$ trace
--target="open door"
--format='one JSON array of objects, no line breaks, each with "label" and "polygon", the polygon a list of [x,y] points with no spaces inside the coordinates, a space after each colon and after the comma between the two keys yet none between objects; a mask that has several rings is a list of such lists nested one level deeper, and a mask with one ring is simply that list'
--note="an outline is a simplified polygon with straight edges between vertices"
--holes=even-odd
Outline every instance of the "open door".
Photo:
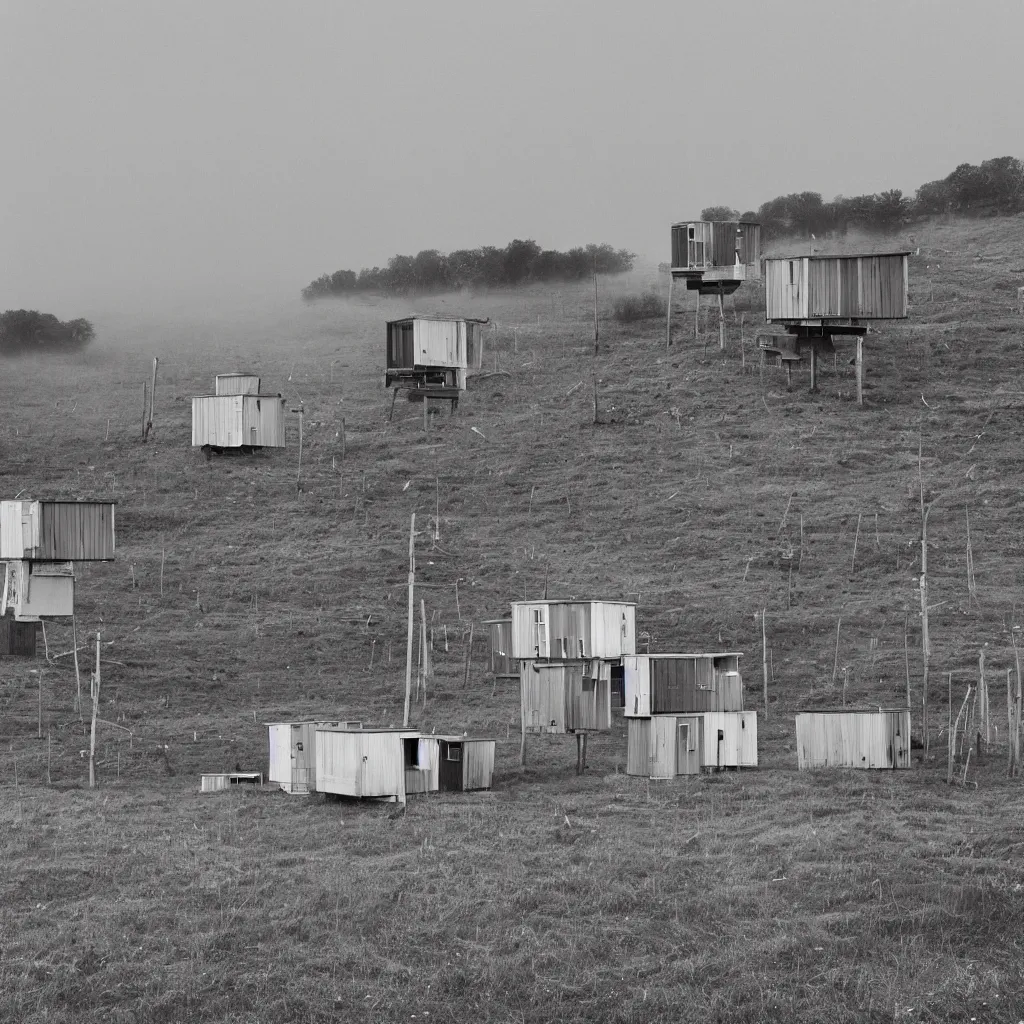
[{"label": "open door", "polygon": [[[292,724],[291,729],[291,758],[291,779],[293,791],[308,792],[311,788],[310,783],[312,772],[312,743],[307,743],[304,735],[305,731],[298,724]],[[308,735],[312,735],[311,729]]]},{"label": "open door", "polygon": [[677,722],[676,765],[676,774],[680,775],[699,774],[701,769],[701,744],[703,733],[703,724],[698,718],[678,718]]},{"label": "open door", "polygon": [[440,752],[439,790],[444,791],[461,791],[463,787],[463,744],[459,742],[451,742],[441,741]]},{"label": "open door", "polygon": [[651,723],[650,779],[671,779],[676,773],[675,767],[676,743],[676,717],[653,717]]}]

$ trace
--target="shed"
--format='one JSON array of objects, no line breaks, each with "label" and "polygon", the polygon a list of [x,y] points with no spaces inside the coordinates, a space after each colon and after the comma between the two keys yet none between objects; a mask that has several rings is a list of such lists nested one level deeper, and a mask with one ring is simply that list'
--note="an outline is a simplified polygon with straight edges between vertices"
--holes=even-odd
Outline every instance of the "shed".
[{"label": "shed", "polygon": [[287,793],[304,794],[316,792],[315,755],[316,729],[332,727],[345,728],[359,728],[362,723],[337,720],[325,721],[308,721],[267,723],[269,744],[269,765],[268,780],[279,785]]},{"label": "shed", "polygon": [[861,321],[906,318],[908,311],[908,250],[887,253],[791,256],[765,258],[766,319],[770,322],[815,327],[859,327]]},{"label": "shed", "polygon": [[757,767],[757,720],[755,711],[737,711],[733,712],[708,712],[703,714],[704,731],[702,757],[704,767],[711,768],[740,767]]},{"label": "shed", "polygon": [[219,450],[235,448],[247,451],[267,447],[285,447],[285,399],[278,395],[230,394],[194,397],[192,401],[192,446]]},{"label": "shed", "polygon": [[0,615],[0,656],[34,657],[36,653],[37,627],[34,621],[20,622],[14,618],[13,611],[9,610],[6,614]]},{"label": "shed", "polygon": [[538,733],[559,734],[611,730],[611,666],[601,661],[582,661],[546,662],[528,659],[521,662],[521,714],[524,733]]},{"label": "shed", "polygon": [[643,718],[652,715],[689,713],[713,711],[741,711],[743,707],[743,688],[739,668],[740,652],[719,653],[630,655],[623,658],[625,686],[625,716]]},{"label": "shed", "polygon": [[450,316],[416,314],[386,323],[386,386],[426,390],[443,389],[466,390],[466,369],[479,369],[482,364],[483,343],[482,326],[490,321],[486,319]]},{"label": "shed", "polygon": [[703,766],[703,742],[704,736],[703,715],[661,715],[648,718],[630,718],[627,724],[627,774],[658,779],[668,779],[680,775],[698,774]]},{"label": "shed", "polygon": [[437,740],[438,771],[438,790],[443,791],[467,791],[491,788],[495,753],[495,741],[491,739],[473,738],[462,736],[440,736],[432,738]]},{"label": "shed", "polygon": [[798,768],[910,768],[910,709],[851,710],[845,709],[805,712],[796,715],[796,736]]},{"label": "shed", "polygon": [[5,583],[0,601],[0,615],[5,614],[8,609],[12,610],[16,621],[23,622],[32,622],[50,618],[70,617],[74,615],[75,578],[72,563],[63,563],[8,561],[6,565]]},{"label": "shed", "polygon": [[115,551],[115,503],[109,501],[26,500],[0,500],[0,559],[67,562],[113,560]]},{"label": "shed", "polygon": [[519,674],[518,662],[512,657],[512,618],[485,620],[483,624],[488,627],[490,648],[489,652],[490,666],[491,673],[498,677],[513,677],[518,678]]},{"label": "shed", "polygon": [[237,785],[263,785],[263,774],[258,772],[231,772],[227,773],[205,773],[201,775],[201,792],[215,792],[225,790]]},{"label": "shed", "polygon": [[742,281],[760,279],[760,224],[747,221],[716,221],[690,220],[673,224],[671,230],[671,275],[686,277],[688,290],[718,293],[721,285],[726,294],[736,289]]},{"label": "shed", "polygon": [[[406,803],[406,754],[408,741],[413,741],[417,752],[414,763],[409,765],[409,771],[428,772],[430,767],[419,756],[419,732],[406,729],[368,729],[350,730],[337,727],[316,728],[315,747],[315,776],[318,791],[361,798],[384,798]],[[423,750],[429,752],[429,744]]]},{"label": "shed", "polygon": [[261,380],[259,376],[251,373],[235,372],[231,373],[219,374],[215,376],[215,395],[219,396],[243,394],[259,395]]},{"label": "shed", "polygon": [[511,654],[513,659],[618,659],[635,653],[636,637],[635,604],[631,602],[590,600],[542,600],[512,602],[512,637]]}]

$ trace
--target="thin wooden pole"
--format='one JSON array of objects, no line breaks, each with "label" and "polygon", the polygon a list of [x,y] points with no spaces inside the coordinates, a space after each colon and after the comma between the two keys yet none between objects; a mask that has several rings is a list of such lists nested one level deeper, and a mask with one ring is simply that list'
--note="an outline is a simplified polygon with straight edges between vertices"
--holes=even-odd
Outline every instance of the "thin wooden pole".
[{"label": "thin wooden pole", "polygon": [[769,710],[768,703],[768,688],[769,680],[768,657],[766,634],[766,608],[762,608],[762,650],[763,688],[763,696],[765,712],[765,716],[767,719]]},{"label": "thin wooden pole", "polygon": [[598,276],[596,266],[596,256],[595,258],[594,281],[594,350],[595,356],[598,352],[599,346],[599,328],[598,305]]},{"label": "thin wooden pole", "polygon": [[930,647],[928,616],[927,555],[927,519],[930,507],[923,512],[922,525],[921,556],[922,566],[920,585],[922,636],[921,640],[923,664],[922,687],[922,704],[924,753],[927,758],[930,748],[928,710],[929,669]]},{"label": "thin wooden pole", "polygon": [[720,285],[718,294],[719,316],[719,337],[720,351],[725,351],[725,325],[724,302],[724,294]]},{"label": "thin wooden pole", "polygon": [[92,692],[92,709],[89,756],[89,788],[95,787],[95,761],[96,729],[98,713],[100,688],[100,673],[101,634],[97,631],[96,638],[95,671],[93,679]]},{"label": "thin wooden pole", "polygon": [[953,762],[955,747],[954,731],[952,713],[952,672],[947,672],[947,686],[948,690],[947,699],[948,704],[947,709],[947,784],[952,784],[953,778]]},{"label": "thin wooden pole", "polygon": [[301,473],[303,446],[303,439],[304,431],[303,427],[304,415],[303,409],[293,410],[297,412],[299,421],[299,439],[298,458],[297,479],[296,484],[297,492],[301,490]]},{"label": "thin wooden pole", "polygon": [[981,730],[984,734],[986,746],[990,742],[988,697],[987,684],[985,674],[985,653],[983,647],[979,653],[979,671],[978,694],[981,716]]},{"label": "thin wooden pole", "polygon": [[147,434],[152,433],[154,426],[154,417],[155,395],[157,380],[158,365],[159,361],[157,357],[153,358],[152,383],[149,398],[149,412],[147,424]]},{"label": "thin wooden pole", "polygon": [[526,713],[526,691],[525,672],[530,670],[524,667],[520,664],[521,718],[521,734],[520,765],[524,766],[526,762],[527,744]]},{"label": "thin wooden pole", "polygon": [[863,407],[863,339],[859,336],[856,341],[856,373],[857,405]]},{"label": "thin wooden pole", "polygon": [[810,388],[812,392],[817,391],[817,362],[818,354],[816,345],[812,344],[810,347],[810,357],[809,361],[810,369]]},{"label": "thin wooden pole", "polygon": [[906,698],[906,707],[911,710],[910,714],[912,719],[911,684],[909,662],[909,639],[908,635],[909,615],[909,611],[905,615],[904,641],[905,653]]},{"label": "thin wooden pole", "polygon": [[37,738],[42,740],[42,682],[45,669],[40,669],[38,673],[38,691],[37,710]]},{"label": "thin wooden pole", "polygon": [[421,625],[422,674],[423,694],[423,705],[426,706],[427,692],[427,679],[430,671],[429,658],[429,651],[427,639],[427,629],[425,613],[425,600],[420,598]]},{"label": "thin wooden pole", "polygon": [[858,517],[851,565],[851,573],[855,568],[855,562],[861,524],[862,513],[858,513]]},{"label": "thin wooden pole", "polygon": [[699,342],[700,336],[699,325],[700,303],[700,293],[699,289],[695,292],[696,296],[696,300],[694,322],[694,338],[695,342]]},{"label": "thin wooden pole", "polygon": [[145,441],[147,437],[147,424],[148,402],[148,383],[144,381],[143,386],[142,426],[142,439]]},{"label": "thin wooden pole", "polygon": [[838,663],[838,656],[840,643],[841,615],[837,620],[837,628],[835,650],[834,661],[831,686],[834,688],[837,679]]},{"label": "thin wooden pole", "polygon": [[669,290],[667,308],[666,331],[666,353],[671,348],[671,332],[673,304],[674,276],[670,273]]},{"label": "thin wooden pole", "polygon": [[466,647],[465,658],[464,689],[468,688],[471,667],[472,651],[474,624],[471,622],[468,641]]},{"label": "thin wooden pole", "polygon": [[81,686],[78,654],[76,617],[72,615],[74,664],[76,680],[76,691],[77,695],[76,700],[81,723],[83,720]]},{"label": "thin wooden pole", "polygon": [[1007,697],[1008,749],[1008,776],[1013,777],[1016,772],[1014,736],[1014,705],[1012,685],[1012,670],[1007,669]]},{"label": "thin wooden pole", "polygon": [[415,554],[414,549],[415,521],[415,512],[411,516],[409,549],[408,596],[407,637],[407,654],[403,727],[408,727],[409,723],[412,673],[414,621]]}]

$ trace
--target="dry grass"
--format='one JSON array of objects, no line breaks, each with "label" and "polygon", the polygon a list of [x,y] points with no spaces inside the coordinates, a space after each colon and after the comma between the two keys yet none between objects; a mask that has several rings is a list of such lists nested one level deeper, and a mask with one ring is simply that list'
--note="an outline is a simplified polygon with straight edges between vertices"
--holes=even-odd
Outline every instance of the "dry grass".
[{"label": "dry grass", "polygon": [[[593,362],[589,289],[437,299],[432,305],[494,317],[486,368],[454,419],[443,413],[425,438],[420,408],[400,402],[390,425],[380,369],[381,322],[404,308],[330,303],[225,323],[98,326],[99,342],[83,357],[4,364],[1,491],[118,499],[118,562],[81,568],[81,629],[104,632],[104,717],[133,731],[102,730],[99,791],[88,793],[70,660],[1,665],[0,1018],[23,1020],[614,1020],[1019,1020],[1024,1014],[1019,923],[1024,904],[1021,782],[1003,779],[1003,747],[951,791],[936,761],[899,775],[795,773],[792,711],[839,701],[830,687],[837,617],[851,700],[891,704],[903,694],[903,628],[909,613],[912,669],[917,690],[918,437],[930,500],[933,672],[953,671],[957,708],[984,642],[992,681],[1012,663],[1007,628],[1020,618],[1023,322],[1010,311],[1024,264],[1019,220],[929,228],[911,270],[912,317],[867,339],[868,408],[858,411],[846,352],[824,369],[818,397],[752,362],[756,288],[727,301],[731,343],[725,355],[693,345],[685,312],[667,356],[661,324],[602,325],[601,353]],[[591,744],[591,777],[574,778],[572,741],[534,743],[526,770],[518,769],[518,694],[485,678],[480,645],[470,688],[461,687],[465,629],[546,584],[550,594],[638,599],[638,624],[655,651],[715,646],[746,651],[750,705],[760,700],[758,609],[767,607],[774,676],[770,719],[760,721],[763,770],[662,786],[624,777],[624,730]],[[435,629],[437,679],[417,724],[493,734],[500,739],[494,793],[414,801],[407,812],[249,792],[199,798],[198,773],[266,763],[264,720],[330,713],[385,724],[401,717],[406,529],[434,515],[439,506],[441,542],[420,537],[420,579]],[[250,367],[306,410],[303,491],[295,492],[295,450],[207,461],[187,447],[190,396],[208,391],[213,373]],[[141,388],[153,350],[162,355],[154,442],[140,444]],[[602,285],[602,307],[653,282],[636,275]],[[964,507],[969,507],[979,607],[968,601]],[[41,667],[52,786],[36,730],[37,674]],[[944,684],[932,694],[933,738],[947,717]],[[70,628],[48,627],[51,653],[70,649]],[[591,424],[591,369],[599,374],[600,425]],[[746,368],[735,337],[745,317]]]}]

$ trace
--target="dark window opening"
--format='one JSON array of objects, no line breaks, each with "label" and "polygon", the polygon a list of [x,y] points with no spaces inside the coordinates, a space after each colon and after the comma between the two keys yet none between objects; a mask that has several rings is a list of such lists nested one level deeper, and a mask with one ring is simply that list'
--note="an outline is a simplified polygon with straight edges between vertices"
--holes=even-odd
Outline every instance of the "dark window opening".
[{"label": "dark window opening", "polygon": [[415,738],[407,738],[403,740],[404,767],[407,769],[416,769],[420,767],[418,755],[419,753],[419,741]]},{"label": "dark window opening", "polygon": [[589,677],[583,677],[582,682],[582,692],[585,694],[590,693],[594,693],[596,688],[596,680]]},{"label": "dark window opening", "polygon": [[457,762],[461,761],[461,756],[462,750],[461,745],[455,745],[453,744],[448,746],[446,757],[446,761]]}]

